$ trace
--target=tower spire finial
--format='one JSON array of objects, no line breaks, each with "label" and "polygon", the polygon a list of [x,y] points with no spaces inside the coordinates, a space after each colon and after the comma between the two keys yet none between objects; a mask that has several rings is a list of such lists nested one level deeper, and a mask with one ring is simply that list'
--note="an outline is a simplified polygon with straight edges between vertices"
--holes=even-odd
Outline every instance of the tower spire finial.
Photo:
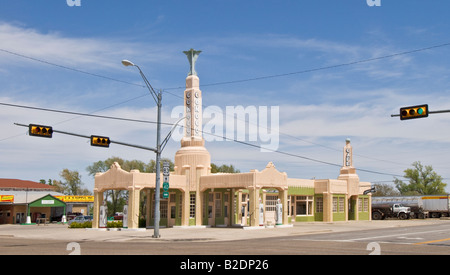
[{"label": "tower spire finial", "polygon": [[197,60],[199,55],[202,51],[197,51],[191,48],[191,49],[187,51],[183,51],[184,55],[185,53],[190,63],[190,70],[188,74],[188,76],[192,75],[197,76],[197,72],[195,70],[195,64]]}]

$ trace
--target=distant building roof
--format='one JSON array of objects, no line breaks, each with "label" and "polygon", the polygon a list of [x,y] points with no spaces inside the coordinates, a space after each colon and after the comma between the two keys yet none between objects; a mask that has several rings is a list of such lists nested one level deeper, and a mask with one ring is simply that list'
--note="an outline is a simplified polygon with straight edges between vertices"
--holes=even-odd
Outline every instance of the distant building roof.
[{"label": "distant building roof", "polygon": [[53,191],[56,187],[49,185],[31,181],[15,179],[0,179],[0,190],[28,190],[45,191],[43,190]]}]

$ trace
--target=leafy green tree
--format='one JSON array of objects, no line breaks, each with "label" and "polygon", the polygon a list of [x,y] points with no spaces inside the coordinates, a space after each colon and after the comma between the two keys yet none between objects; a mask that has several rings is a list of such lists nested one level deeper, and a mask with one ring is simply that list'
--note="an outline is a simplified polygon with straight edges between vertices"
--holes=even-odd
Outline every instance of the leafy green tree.
[{"label": "leafy green tree", "polygon": [[[155,173],[156,169],[156,162],[155,160],[151,160],[149,164],[147,165],[145,173],[146,172],[151,173]],[[168,161],[169,163],[169,167],[170,171],[174,171],[174,164],[170,159],[166,158],[161,158],[160,164],[161,170],[162,173],[163,162]]]},{"label": "leafy green tree", "polygon": [[93,194],[88,190],[89,189],[83,188],[83,184],[81,180],[81,176],[79,172],[77,171],[72,171],[68,169],[63,169],[65,170],[61,171],[60,175],[63,180],[61,181],[53,180],[53,184],[55,187],[57,192],[60,192],[66,195],[89,195]]},{"label": "leafy green tree", "polygon": [[383,183],[376,183],[372,185],[373,188],[374,186],[376,191],[373,195],[374,197],[376,196],[380,197],[381,196],[399,196],[400,194],[401,193],[397,190],[391,185]]},{"label": "leafy green tree", "polygon": [[39,182],[43,184],[53,185],[53,180],[49,179],[48,178],[48,182],[44,179],[40,179]]},{"label": "leafy green tree", "polygon": [[[138,170],[141,172],[151,173],[155,173],[156,161],[151,159],[149,163],[145,163],[139,160],[125,160],[119,157],[111,157],[104,161],[98,161],[87,167],[86,169],[89,175],[94,177],[96,173],[108,171],[113,163],[117,162],[121,167],[124,171]],[[105,192],[108,209],[108,215],[111,216],[117,212],[122,211],[123,207],[128,199],[128,192],[124,192],[124,190],[109,190]],[[174,172],[174,164],[171,160],[166,158],[161,158],[161,170],[164,161],[168,161],[170,165],[170,170]],[[144,191],[141,194],[141,213],[144,213],[144,203],[145,199]]]},{"label": "leafy green tree", "polygon": [[[90,176],[95,176],[96,173],[101,172],[105,172],[110,169],[111,165],[116,162],[120,165],[123,170],[128,171],[135,170],[139,170],[140,172],[153,173],[155,172],[156,162],[155,160],[151,160],[148,164],[138,160],[125,160],[121,158],[117,157],[111,157],[104,161],[99,161],[94,163],[86,168],[86,169]],[[161,168],[164,161],[168,161],[170,165],[170,171],[174,171],[174,164],[171,160],[166,158],[162,158],[160,164]]]},{"label": "leafy green tree", "polygon": [[408,184],[399,179],[395,178],[394,182],[397,188],[402,195],[434,195],[445,194],[445,188],[447,184],[442,182],[442,177],[435,172],[431,166],[423,166],[420,161],[414,163],[411,165],[415,168],[405,170],[405,178],[410,180]]},{"label": "leafy green tree", "polygon": [[212,163],[211,164],[211,173],[240,173],[240,170],[236,169],[233,165],[225,165],[217,166],[216,164]]}]

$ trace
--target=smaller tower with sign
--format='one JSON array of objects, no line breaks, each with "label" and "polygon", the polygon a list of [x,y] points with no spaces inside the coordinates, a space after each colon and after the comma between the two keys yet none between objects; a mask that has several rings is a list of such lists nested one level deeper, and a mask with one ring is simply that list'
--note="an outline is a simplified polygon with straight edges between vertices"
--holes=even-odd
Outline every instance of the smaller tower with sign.
[{"label": "smaller tower with sign", "polygon": [[349,168],[347,169],[353,168],[354,170],[353,163],[353,156],[352,147],[350,143],[350,139],[348,137],[346,140],[346,144],[344,148],[343,157],[343,168]]},{"label": "smaller tower with sign", "polygon": [[356,195],[359,193],[359,178],[357,174],[356,173],[356,169],[353,165],[353,150],[348,137],[346,140],[346,144],[343,149],[343,166],[340,170],[340,174],[338,178],[338,179],[347,181],[347,188],[349,196]]}]

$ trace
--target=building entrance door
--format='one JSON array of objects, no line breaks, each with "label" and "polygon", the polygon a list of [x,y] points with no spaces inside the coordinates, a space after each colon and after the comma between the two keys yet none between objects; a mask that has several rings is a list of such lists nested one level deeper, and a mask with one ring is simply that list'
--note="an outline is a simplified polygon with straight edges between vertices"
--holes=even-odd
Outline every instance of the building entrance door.
[{"label": "building entrance door", "polygon": [[223,217],[222,210],[222,193],[214,193],[214,225],[217,225],[217,223],[222,224],[224,223],[216,219]]},{"label": "building entrance door", "polygon": [[278,199],[278,195],[266,195],[265,206],[265,222],[269,224],[275,224],[276,208],[277,201]]},{"label": "building entrance door", "polygon": [[248,226],[247,221],[249,210],[249,195],[247,194],[242,194],[241,203],[241,225],[244,226]]},{"label": "building entrance door", "polygon": [[160,202],[160,225],[163,226],[168,226],[168,200],[166,199],[161,199]]},{"label": "building entrance door", "polygon": [[25,213],[16,213],[16,224],[24,223],[25,221],[24,222],[25,218]]},{"label": "building entrance door", "polygon": [[209,193],[208,196],[208,207],[207,211],[208,217],[208,225],[210,226],[214,226],[215,224],[214,220],[215,220],[213,209],[214,209],[214,193]]},{"label": "building entrance door", "polygon": [[230,198],[229,193],[224,193],[223,196],[223,202],[224,206],[223,207],[224,225],[229,226],[230,226]]},{"label": "building entrance door", "polygon": [[173,227],[176,223],[176,194],[174,193],[170,193],[169,196],[169,203],[168,212],[169,210],[168,217],[168,225],[169,227]]},{"label": "building entrance door", "polygon": [[216,226],[218,221],[221,226],[224,223],[220,220],[223,216],[222,194],[221,192],[220,192],[212,192],[208,194],[208,225],[212,226]]}]

